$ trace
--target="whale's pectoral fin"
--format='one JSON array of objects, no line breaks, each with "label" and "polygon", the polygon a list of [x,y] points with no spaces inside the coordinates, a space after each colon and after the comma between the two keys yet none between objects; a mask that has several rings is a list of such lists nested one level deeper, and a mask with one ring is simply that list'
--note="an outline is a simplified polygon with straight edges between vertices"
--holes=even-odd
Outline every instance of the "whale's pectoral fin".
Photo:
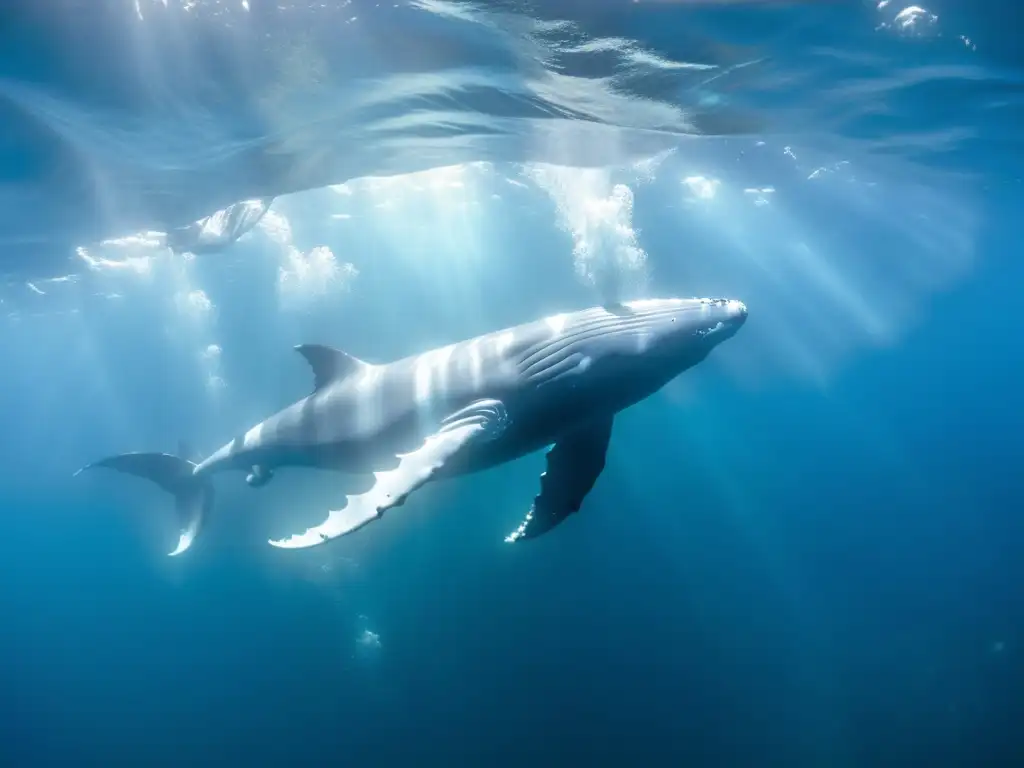
[{"label": "whale's pectoral fin", "polygon": [[586,425],[559,439],[547,454],[547,469],[541,477],[541,489],[525,519],[515,531],[504,540],[510,542],[538,537],[555,527],[572,514],[577,512],[603,470],[614,419],[610,417]]},{"label": "whale's pectoral fin", "polygon": [[410,453],[400,455],[396,469],[375,473],[375,485],[364,494],[348,496],[346,505],[341,509],[331,511],[323,523],[286,539],[269,541],[271,545],[283,548],[301,548],[313,546],[352,532],[381,516],[385,510],[402,505],[410,494],[436,476],[453,457],[465,450],[471,450],[477,443],[494,439],[504,431],[508,419],[503,405],[497,400],[480,400],[446,418],[440,430],[427,438],[422,446]]}]

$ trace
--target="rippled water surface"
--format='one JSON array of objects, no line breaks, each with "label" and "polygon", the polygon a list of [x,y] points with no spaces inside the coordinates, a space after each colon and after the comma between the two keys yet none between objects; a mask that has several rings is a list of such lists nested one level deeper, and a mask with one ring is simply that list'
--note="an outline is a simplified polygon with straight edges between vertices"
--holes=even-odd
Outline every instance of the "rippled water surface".
[{"label": "rippled water surface", "polygon": [[[673,151],[679,168],[736,174],[737,185],[779,184],[783,178],[758,179],[757,153],[803,151],[801,174],[851,163],[858,174],[902,173],[908,164],[964,175],[978,174],[977,144],[997,140],[1006,153],[1017,147],[1020,75],[969,37],[984,15],[973,19],[893,2],[660,1],[461,2],[457,1],[282,3],[140,0],[96,3],[42,2],[13,13],[4,28],[0,94],[5,130],[0,149],[5,174],[0,211],[6,265],[37,263],[40,273],[56,269],[74,245],[140,230],[181,226],[245,198],[282,195],[368,176],[388,176],[469,162],[546,163],[582,168],[607,167]],[[986,156],[983,169],[998,172],[1001,165]]]}]

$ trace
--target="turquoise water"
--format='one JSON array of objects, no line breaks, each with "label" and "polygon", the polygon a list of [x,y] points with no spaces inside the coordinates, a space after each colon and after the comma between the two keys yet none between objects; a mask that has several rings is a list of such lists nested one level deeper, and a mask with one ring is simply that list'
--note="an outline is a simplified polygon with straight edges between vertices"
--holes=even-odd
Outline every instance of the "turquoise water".
[{"label": "turquoise water", "polygon": [[[838,766],[1015,764],[1024,754],[1018,731],[1024,687],[1020,495],[1022,345],[1015,305],[1024,270],[1017,258],[1022,64],[1014,31],[1021,12],[1007,3],[706,2],[377,3],[51,2],[0,11],[0,331],[4,534],[0,549],[0,761],[5,765],[305,764]],[[217,478],[217,510],[191,551],[168,559],[177,531],[169,499],[148,484],[108,474],[71,476],[81,465],[121,451],[171,451],[184,438],[204,454],[310,390],[309,369],[290,346],[325,342],[377,363],[555,313],[633,297],[736,296],[751,309],[743,331],[661,392],[617,418],[606,469],[578,515],[537,541],[504,544],[537,492],[543,453],[464,479],[429,486],[365,531],[306,551],[275,551],[265,543],[313,525],[350,490],[348,477],[293,470],[256,491],[231,474]],[[256,197],[255,214],[221,223],[215,212]]]}]

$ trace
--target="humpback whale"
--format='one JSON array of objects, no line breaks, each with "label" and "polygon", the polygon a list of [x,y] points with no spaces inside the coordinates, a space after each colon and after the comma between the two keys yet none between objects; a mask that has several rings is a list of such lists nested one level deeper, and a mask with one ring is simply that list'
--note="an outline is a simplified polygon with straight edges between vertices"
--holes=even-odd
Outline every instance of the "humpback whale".
[{"label": "humpback whale", "polygon": [[104,467],[146,478],[173,494],[182,528],[172,557],[190,548],[214,502],[212,475],[223,470],[242,470],[253,488],[271,481],[277,468],[300,466],[375,476],[371,489],[349,497],[317,526],[269,544],[283,548],[306,548],[351,533],[399,506],[424,483],[484,470],[549,446],[539,491],[521,524],[505,538],[509,543],[539,537],[578,511],[603,470],[615,414],[652,395],[679,374],[703,361],[713,348],[734,335],[747,319],[744,303],[727,299],[645,299],[553,316],[384,364],[371,363],[332,347],[310,344],[296,346],[313,371],[313,391],[230,441],[203,460],[182,447],[178,453],[129,453],[102,459],[79,470]]}]

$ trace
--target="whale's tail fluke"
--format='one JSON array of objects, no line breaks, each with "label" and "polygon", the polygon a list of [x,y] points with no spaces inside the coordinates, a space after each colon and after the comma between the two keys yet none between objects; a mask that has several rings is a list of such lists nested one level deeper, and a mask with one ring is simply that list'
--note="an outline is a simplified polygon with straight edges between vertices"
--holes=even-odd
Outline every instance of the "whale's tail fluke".
[{"label": "whale's tail fluke", "polygon": [[[75,476],[85,470],[100,467],[108,468],[150,480],[174,496],[177,514],[181,527],[180,537],[176,548],[168,554],[175,557],[189,548],[197,536],[208,511],[212,507],[214,496],[213,487],[208,477],[195,475],[195,462],[174,455],[163,453],[128,453],[103,459],[88,465],[77,471]],[[183,455],[189,455],[183,450]]]}]

